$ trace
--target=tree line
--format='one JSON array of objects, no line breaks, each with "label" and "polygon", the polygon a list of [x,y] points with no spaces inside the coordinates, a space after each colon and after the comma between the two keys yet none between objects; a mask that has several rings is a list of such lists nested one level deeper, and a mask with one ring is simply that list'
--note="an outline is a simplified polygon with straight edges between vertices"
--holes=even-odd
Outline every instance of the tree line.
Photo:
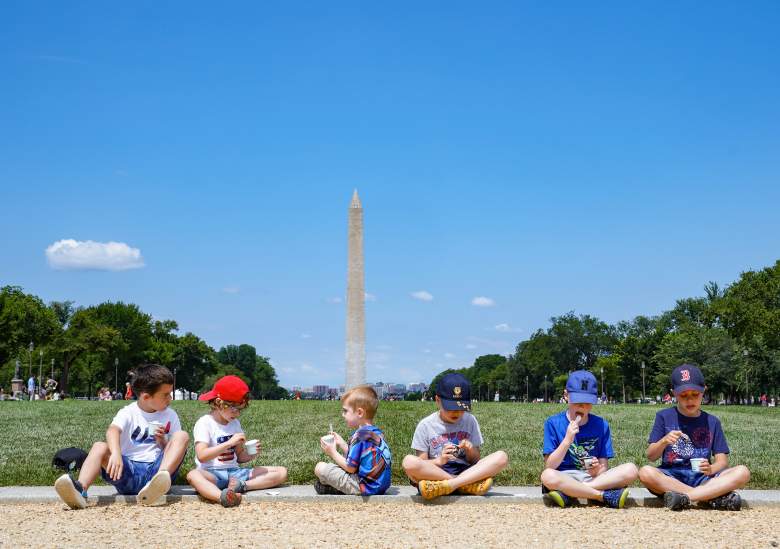
[{"label": "tree line", "polygon": [[780,260],[771,267],[742,273],[737,281],[722,289],[714,282],[706,283],[703,296],[678,299],[674,308],[656,316],[638,316],[632,320],[609,324],[591,315],[571,312],[550,319],[550,328],[537,330],[526,340],[520,342],[511,356],[487,355],[477,358],[471,367],[439,373],[431,383],[431,397],[439,376],[452,371],[462,372],[471,382],[474,395],[492,400],[497,389],[502,400],[548,398],[561,394],[569,372],[580,369],[592,371],[599,382],[600,392],[617,401],[638,399],[645,395],[649,398],[669,392],[671,371],[682,363],[698,365],[704,373],[711,397],[736,402],[763,394],[777,395],[780,384]]},{"label": "tree line", "polygon": [[56,301],[46,304],[37,296],[26,293],[19,286],[6,286],[0,289],[0,386],[8,388],[15,372],[17,360],[21,363],[21,378],[26,379],[31,374],[37,378],[40,372],[45,379],[54,374],[60,390],[70,394],[83,393],[92,395],[101,385],[123,391],[129,370],[143,363],[150,362],[162,364],[175,372],[176,387],[199,392],[211,387],[215,379],[223,375],[232,374],[242,377],[250,387],[254,398],[277,399],[288,395],[278,384],[276,373],[268,358],[257,354],[253,346],[246,344],[224,346],[216,351],[194,333],[178,334],[178,323],[173,320],[155,320],[136,305],[120,302],[107,302],[87,307],[76,307],[72,301]]}]

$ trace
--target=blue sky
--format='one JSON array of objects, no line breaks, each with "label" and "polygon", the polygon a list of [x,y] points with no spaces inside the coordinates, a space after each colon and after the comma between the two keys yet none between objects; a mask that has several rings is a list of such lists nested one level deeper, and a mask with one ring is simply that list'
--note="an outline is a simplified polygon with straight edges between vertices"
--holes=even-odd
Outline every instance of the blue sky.
[{"label": "blue sky", "polygon": [[[346,279],[346,213],[353,188],[358,188],[365,210],[367,313],[368,376],[370,381],[425,382],[441,369],[468,365],[481,353],[508,353],[550,317],[572,310],[613,322],[669,309],[677,298],[700,294],[708,279],[728,284],[744,270],[771,265],[778,257],[780,185],[780,5],[774,2],[643,5],[615,2],[538,4],[449,2],[392,4],[334,3],[184,3],[14,2],[5,4],[0,19],[0,284],[17,284],[47,301],[71,299],[83,306],[113,299],[134,302],[159,319],[172,318],[216,347],[246,341],[271,358],[284,385],[343,382],[344,295]],[[140,251],[144,267],[118,271],[51,268],[44,250],[61,239],[122,243]],[[493,306],[473,306],[474,297],[489,297]],[[411,297],[422,290],[434,296],[428,302]]]}]

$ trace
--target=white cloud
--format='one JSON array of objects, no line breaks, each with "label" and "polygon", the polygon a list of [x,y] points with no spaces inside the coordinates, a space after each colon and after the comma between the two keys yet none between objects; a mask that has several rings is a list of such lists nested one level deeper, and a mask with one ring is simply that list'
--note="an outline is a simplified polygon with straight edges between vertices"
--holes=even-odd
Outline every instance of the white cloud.
[{"label": "white cloud", "polygon": [[311,334],[306,333],[302,333],[300,336],[301,339],[308,339],[312,337]]},{"label": "white cloud", "polygon": [[45,249],[45,253],[49,264],[52,268],[60,270],[97,270],[120,271],[144,267],[144,261],[138,248],[133,248],[122,242],[108,242],[104,243],[92,241],[79,241],[71,239],[64,239],[55,242]]},{"label": "white cloud", "polygon": [[466,344],[465,347],[467,349],[472,350],[477,348],[477,345],[469,343],[470,344]]},{"label": "white cloud", "polygon": [[477,296],[472,299],[471,302],[472,305],[480,307],[490,307],[495,305],[495,301],[491,298],[483,296]]},{"label": "white cloud", "polygon": [[240,288],[236,286],[227,286],[229,287],[225,287],[221,290],[225,293],[230,294],[237,294],[240,292]]},{"label": "white cloud", "polygon": [[456,355],[452,353],[446,352],[443,356],[448,359],[452,359],[456,357]]},{"label": "white cloud", "polygon": [[376,295],[366,292],[365,295],[365,301],[369,302],[373,302],[377,300]]},{"label": "white cloud", "polygon": [[424,290],[422,290],[411,293],[411,297],[417,300],[429,302],[433,300],[433,295],[428,292]]},{"label": "white cloud", "polygon": [[494,326],[493,329],[496,331],[504,333],[518,333],[522,331],[521,329],[512,327],[507,323],[501,323]]},{"label": "white cloud", "polygon": [[337,304],[342,303],[343,299],[340,297],[331,297],[326,299],[326,301],[331,304]]}]

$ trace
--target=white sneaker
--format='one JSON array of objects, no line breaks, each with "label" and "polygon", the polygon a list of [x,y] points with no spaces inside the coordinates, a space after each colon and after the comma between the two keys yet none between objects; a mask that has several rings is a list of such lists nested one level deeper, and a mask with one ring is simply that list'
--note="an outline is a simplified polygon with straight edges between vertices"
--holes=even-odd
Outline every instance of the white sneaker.
[{"label": "white sneaker", "polygon": [[72,479],[69,474],[65,474],[56,479],[54,486],[57,493],[62,500],[72,509],[84,509],[87,505],[86,499],[81,492]]},{"label": "white sneaker", "polygon": [[137,495],[137,502],[143,505],[154,505],[158,499],[167,493],[171,486],[171,478],[168,471],[158,471]]}]

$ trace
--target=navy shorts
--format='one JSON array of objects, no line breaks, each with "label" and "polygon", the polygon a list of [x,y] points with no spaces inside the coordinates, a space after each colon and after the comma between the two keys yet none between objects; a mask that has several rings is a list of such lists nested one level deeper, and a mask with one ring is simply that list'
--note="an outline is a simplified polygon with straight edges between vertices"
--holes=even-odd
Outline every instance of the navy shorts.
[{"label": "navy shorts", "polygon": [[[159,470],[163,456],[163,452],[160,452],[157,458],[154,462],[143,462],[130,460],[126,456],[122,455],[123,465],[123,469],[121,477],[116,481],[112,480],[105,469],[101,469],[101,475],[104,481],[114,486],[118,493],[122,495],[136,495],[151,479]],[[171,481],[175,480],[181,463],[171,475]]]},{"label": "navy shorts", "polygon": [[441,468],[450,475],[457,476],[472,466],[472,464],[464,463],[457,461],[451,461],[444,464]]},{"label": "navy shorts", "polygon": [[[657,470],[665,475],[675,479],[688,486],[695,487],[702,485],[712,478],[719,476],[720,472],[714,475],[708,476],[700,472],[691,470],[690,468],[684,467],[658,467]],[[663,494],[659,494],[651,491],[655,495],[661,498]]]}]

